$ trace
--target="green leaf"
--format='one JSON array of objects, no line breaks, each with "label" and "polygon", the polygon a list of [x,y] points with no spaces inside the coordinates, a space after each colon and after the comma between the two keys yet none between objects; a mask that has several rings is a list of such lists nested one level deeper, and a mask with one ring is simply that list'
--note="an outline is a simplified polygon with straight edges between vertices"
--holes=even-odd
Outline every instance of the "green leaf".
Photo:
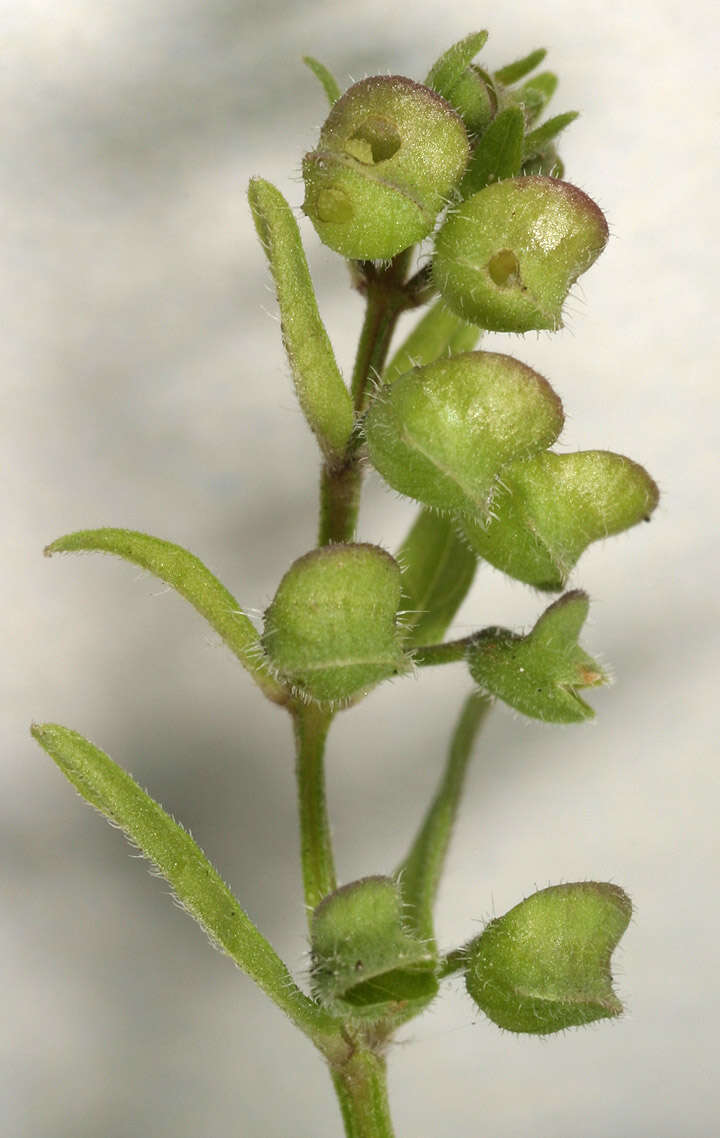
[{"label": "green leaf", "polygon": [[430,940],[434,937],[433,911],[436,895],[463,789],[466,771],[477,735],[491,706],[491,701],[481,693],[475,691],[466,700],[451,742],[446,765],[437,790],[408,854],[395,875],[400,885],[405,905],[405,919],[420,937]]},{"label": "green leaf", "polygon": [[582,552],[593,542],[620,532],[650,517],[658,502],[658,489],[644,468],[624,456],[599,450],[558,455],[551,452],[538,454],[523,462],[509,464],[502,472],[503,489],[493,501],[493,517],[487,526],[465,521],[462,528],[473,549],[493,565],[512,577],[544,590],[560,590]]},{"label": "green leaf", "polygon": [[312,551],[295,561],[283,578],[266,613],[262,642],[270,662],[281,678],[304,697],[329,706],[338,706],[365,692],[384,679],[410,670],[410,660],[403,652],[397,616],[401,592],[400,568],[389,554],[375,545],[349,543],[325,546]]},{"label": "green leaf", "polygon": [[354,424],[352,400],[339,371],[327,333],[319,313],[298,227],[289,206],[280,192],[268,182],[254,177],[250,183],[248,196],[257,232],[267,256],[276,287],[284,343],[291,366],[299,403],[325,457],[331,462],[340,459],[350,438]]},{"label": "green leaf", "polygon": [[523,161],[523,142],[525,125],[523,111],[519,106],[511,106],[500,112],[487,128],[474,150],[460,188],[461,198],[466,199],[471,197],[490,183],[514,177],[519,171]]},{"label": "green leaf", "polygon": [[525,57],[501,68],[494,73],[495,80],[505,85],[513,84],[526,76],[543,61],[547,53],[546,49],[536,49]]},{"label": "green leaf", "polygon": [[436,955],[433,945],[417,935],[406,920],[401,894],[397,883],[388,877],[374,876],[361,879],[342,887],[326,897],[314,911],[312,921],[312,990],[316,998],[334,1014],[361,1018],[380,1019],[400,1013],[406,1020],[409,1007],[420,1011],[437,994]]},{"label": "green leaf", "polygon": [[425,85],[434,90],[452,103],[452,90],[469,65],[486,43],[489,33],[485,30],[476,33],[472,33],[453,45],[434,63],[425,81]]},{"label": "green leaf", "polygon": [[544,110],[555,92],[558,84],[558,76],[550,71],[541,73],[527,81],[517,94],[517,98],[522,104],[524,108],[526,124],[529,126],[533,124]]},{"label": "green leaf", "polygon": [[252,922],[192,837],[176,822],[123,770],[104,753],[76,732],[55,723],[32,726],[32,734],[86,801],[122,830],[170,884],[178,901],[203,928],[214,945],[231,957],[301,1029],[318,1043],[330,1033],[337,1034],[337,1025],[299,990],[280,958]]},{"label": "green leaf", "polygon": [[192,604],[220,636],[249,672],[268,698],[283,703],[288,695],[271,676],[264,661],[258,632],[232,595],[198,558],[181,547],[164,540],[134,531],[110,528],[74,532],[49,544],[44,551],[47,557],[57,553],[96,551],[113,554],[141,567],[165,582]]},{"label": "green leaf", "polygon": [[633,906],[624,891],[611,883],[581,882],[554,886],[539,891],[490,924],[466,949],[466,987],[478,1007],[501,1028],[518,1033],[547,1034],[622,1014],[622,1006],[612,988],[610,958],[629,922]]},{"label": "green leaf", "polygon": [[392,488],[438,510],[488,516],[497,476],[505,463],[550,445],[557,437],[564,423],[561,402],[545,379],[519,361],[500,353],[472,352],[440,360],[404,374],[389,387],[383,388],[366,416],[365,429],[370,461]]},{"label": "green leaf", "polygon": [[401,375],[415,367],[430,363],[444,356],[472,350],[483,333],[474,325],[470,325],[447,308],[440,299],[425,314],[412,330],[394,355],[383,373],[383,384],[391,384]]},{"label": "green leaf", "polygon": [[395,557],[401,567],[403,591],[401,601],[404,627],[407,631],[404,642],[407,649],[440,642],[471,587],[476,572],[477,558],[459,538],[453,520],[424,508],[418,514],[415,522]]},{"label": "green leaf", "polygon": [[551,142],[571,123],[579,117],[579,112],[571,111],[557,115],[548,120],[539,127],[525,136],[523,158],[525,160],[539,153]]},{"label": "green leaf", "polygon": [[594,710],[578,695],[578,689],[606,684],[610,680],[600,667],[577,643],[589,609],[589,599],[584,592],[574,591],[566,594],[545,610],[528,636],[521,636],[503,628],[487,628],[475,637],[467,657],[472,677],[479,686],[526,715],[548,722],[570,723],[584,721],[594,716]]},{"label": "green leaf", "polygon": [[312,72],[321,84],[326,94],[330,106],[332,107],[341,94],[340,88],[334,77],[326,66],[312,56],[303,56],[303,61]]}]

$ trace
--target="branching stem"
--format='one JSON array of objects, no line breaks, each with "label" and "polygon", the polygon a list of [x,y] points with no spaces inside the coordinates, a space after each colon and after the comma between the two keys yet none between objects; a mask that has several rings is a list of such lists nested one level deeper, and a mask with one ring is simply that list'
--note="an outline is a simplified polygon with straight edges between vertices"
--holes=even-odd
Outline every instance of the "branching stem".
[{"label": "branching stem", "polygon": [[338,1070],[333,1070],[332,1076],[345,1127],[346,1138],[393,1138],[394,1134],[389,1109],[385,1059],[370,1050],[359,1050]]}]

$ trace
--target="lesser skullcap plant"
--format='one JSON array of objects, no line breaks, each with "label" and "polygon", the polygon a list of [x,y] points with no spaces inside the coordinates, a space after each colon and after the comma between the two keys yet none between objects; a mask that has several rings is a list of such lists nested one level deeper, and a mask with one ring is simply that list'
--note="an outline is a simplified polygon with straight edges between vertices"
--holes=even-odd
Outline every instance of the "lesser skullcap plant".
[{"label": "lesser skullcap plant", "polygon": [[[352,283],[365,298],[366,312],[350,386],[345,384],[320,316],[294,213],[279,191],[260,177],[250,181],[249,206],[276,285],[284,341],[299,402],[322,454],[318,544],[287,568],[258,632],[233,596],[197,557],[172,543],[136,532],[108,528],[78,532],[52,542],[46,553],[95,550],[116,554],[160,577],[189,601],[234,652],[263,695],[291,715],[296,745],[302,871],[311,950],[310,994],[304,992],[187,832],[102,752],[76,732],[52,723],[33,727],[33,734],[84,798],[123,830],[169,882],[181,904],[308,1037],[328,1062],[347,1136],[389,1138],[392,1132],[385,1082],[385,1055],[396,1030],[434,1001],[444,978],[462,971],[469,996],[491,1021],[509,1031],[542,1035],[621,1014],[610,972],[610,957],[630,919],[631,901],[617,885],[591,881],[557,885],[531,894],[465,945],[443,953],[436,942],[433,907],[473,742],[495,698],[546,723],[576,723],[595,714],[581,693],[608,680],[605,672],[578,643],[590,602],[581,590],[562,591],[586,546],[649,518],[659,497],[653,479],[631,459],[603,450],[559,454],[552,450],[563,428],[563,403],[545,378],[514,356],[475,348],[484,331],[559,330],[568,290],[601,253],[609,236],[604,215],[590,197],[566,181],[555,143],[574,112],[540,120],[558,82],[551,72],[535,73],[542,50],[491,73],[473,62],[488,37],[481,31],[453,46],[433,65],[423,85],[402,76],[375,76],[353,84],[343,95],[324,65],[307,58],[332,105],[315,149],[304,158],[305,211],[322,241],[348,261]],[[462,707],[439,786],[404,860],[392,872],[337,886],[324,792],[323,753],[331,721],[388,678],[463,659],[477,688]],[[534,589],[559,594],[526,634],[491,626],[456,641],[444,636],[470,587],[479,558]],[[393,489],[421,507],[396,554],[355,538],[363,471],[369,463]],[[416,307],[427,310],[390,359],[388,354],[399,315]]]}]

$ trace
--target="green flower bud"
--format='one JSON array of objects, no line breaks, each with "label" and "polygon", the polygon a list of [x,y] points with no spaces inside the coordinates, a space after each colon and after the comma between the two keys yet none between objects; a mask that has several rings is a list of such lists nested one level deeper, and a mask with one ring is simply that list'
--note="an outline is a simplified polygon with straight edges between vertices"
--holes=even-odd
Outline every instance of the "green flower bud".
[{"label": "green flower bud", "polygon": [[451,86],[445,96],[450,103],[460,114],[468,131],[475,136],[482,132],[496,113],[498,104],[497,93],[492,80],[488,73],[475,64],[471,64]]},{"label": "green flower bud", "polygon": [[642,466],[621,455],[599,450],[562,454],[547,452],[508,466],[502,471],[502,488],[493,500],[493,517],[485,527],[464,518],[462,525],[464,535],[478,554],[510,576],[541,589],[560,590],[579,557],[589,544],[649,519],[658,502],[658,488]]},{"label": "green flower bud", "polygon": [[487,518],[498,472],[506,463],[548,447],[557,437],[563,425],[562,403],[545,379],[521,362],[504,354],[475,351],[443,359],[411,370],[384,389],[368,413],[365,426],[370,461],[394,489],[437,509],[463,512]]},{"label": "green flower bud", "polygon": [[301,695],[327,704],[343,703],[386,678],[408,670],[409,663],[402,651],[397,615],[401,594],[401,573],[394,559],[379,547],[365,544],[338,544],[315,549],[294,562],[282,580],[274,598],[266,612],[262,644],[271,667],[282,680],[292,685]]},{"label": "green flower bud", "polygon": [[571,723],[594,717],[594,711],[578,694],[578,689],[608,683],[608,677],[599,666],[578,644],[578,636],[588,614],[589,600],[585,592],[573,591],[564,595],[544,612],[528,635],[521,636],[503,628],[487,628],[477,635],[468,653],[468,662],[472,677],[479,686],[526,715],[548,722]]},{"label": "green flower bud", "polygon": [[555,147],[550,143],[545,150],[525,160],[521,169],[523,175],[541,175],[556,179],[562,179],[565,167]]},{"label": "green flower bud", "polygon": [[317,149],[305,157],[303,168],[306,192],[303,208],[324,243],[349,259],[388,259],[427,236],[433,228],[435,220],[462,176],[469,154],[469,144],[461,118],[439,94],[401,76],[376,76],[361,81],[350,87],[334,105],[322,129]]},{"label": "green flower bud", "polygon": [[437,993],[436,958],[432,945],[416,936],[404,921],[402,900],[397,883],[388,877],[372,876],[350,883],[327,896],[314,911],[312,921],[312,987],[315,998],[338,1015],[377,1019],[411,1010],[419,1011]]},{"label": "green flower bud", "polygon": [[586,194],[568,183],[553,178],[534,176],[513,178],[487,185],[448,216],[437,235],[433,268],[434,281],[448,306],[464,319],[495,331],[524,332],[533,329],[559,329],[562,307],[571,286],[601,253],[608,239],[607,223],[600,209]]},{"label": "green flower bud", "polygon": [[467,948],[466,987],[478,1007],[499,1027],[518,1033],[547,1034],[622,1014],[622,1006],[612,988],[610,958],[629,922],[633,906],[624,891],[611,883],[581,882],[554,886],[539,891],[490,924]]}]

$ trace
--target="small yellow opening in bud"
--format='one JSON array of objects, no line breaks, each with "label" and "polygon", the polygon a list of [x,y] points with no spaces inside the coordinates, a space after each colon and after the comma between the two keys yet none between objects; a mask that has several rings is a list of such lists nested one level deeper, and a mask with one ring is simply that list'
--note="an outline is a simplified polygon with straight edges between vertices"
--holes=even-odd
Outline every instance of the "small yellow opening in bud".
[{"label": "small yellow opening in bud", "polygon": [[315,201],[315,210],[317,218],[322,222],[329,223],[340,223],[348,221],[352,218],[354,210],[351,203],[344,190],[336,187],[323,188],[318,192]]},{"label": "small yellow opening in bud", "polygon": [[488,264],[488,271],[494,283],[500,287],[508,288],[517,287],[520,283],[519,261],[511,249],[504,249],[494,254]]},{"label": "small yellow opening in bud", "polygon": [[402,140],[394,124],[389,120],[381,116],[368,116],[345,142],[345,152],[366,165],[373,165],[388,160],[399,150]]}]

